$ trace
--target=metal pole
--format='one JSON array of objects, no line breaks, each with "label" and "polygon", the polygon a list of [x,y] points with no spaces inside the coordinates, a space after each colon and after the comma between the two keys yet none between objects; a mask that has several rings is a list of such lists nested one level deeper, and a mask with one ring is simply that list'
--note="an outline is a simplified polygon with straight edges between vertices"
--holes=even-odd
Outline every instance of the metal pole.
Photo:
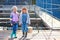
[{"label": "metal pole", "polygon": [[36,11],[39,11],[35,9],[37,7],[35,6],[34,5],[34,9],[36,21],[36,27],[39,34],[38,22],[37,19]]}]

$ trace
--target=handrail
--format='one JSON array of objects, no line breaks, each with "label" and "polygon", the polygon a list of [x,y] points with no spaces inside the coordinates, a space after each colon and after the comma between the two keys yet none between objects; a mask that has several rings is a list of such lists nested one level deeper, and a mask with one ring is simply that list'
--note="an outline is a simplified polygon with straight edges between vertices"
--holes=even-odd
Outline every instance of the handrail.
[{"label": "handrail", "polygon": [[[29,18],[32,20],[41,20],[41,18]],[[11,18],[0,18],[0,20],[4,20],[9,19]]]}]

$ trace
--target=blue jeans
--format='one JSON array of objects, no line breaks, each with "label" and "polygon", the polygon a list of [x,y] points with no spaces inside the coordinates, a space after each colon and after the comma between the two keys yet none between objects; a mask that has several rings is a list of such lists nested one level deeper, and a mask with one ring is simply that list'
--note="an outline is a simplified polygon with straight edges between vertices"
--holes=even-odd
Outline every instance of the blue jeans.
[{"label": "blue jeans", "polygon": [[18,28],[18,23],[14,23],[16,24],[13,24],[12,28],[13,26],[13,30],[11,35],[11,39],[13,36],[13,34],[16,38],[16,32]]},{"label": "blue jeans", "polygon": [[27,23],[23,23],[22,26],[22,32],[28,32],[28,24]]}]

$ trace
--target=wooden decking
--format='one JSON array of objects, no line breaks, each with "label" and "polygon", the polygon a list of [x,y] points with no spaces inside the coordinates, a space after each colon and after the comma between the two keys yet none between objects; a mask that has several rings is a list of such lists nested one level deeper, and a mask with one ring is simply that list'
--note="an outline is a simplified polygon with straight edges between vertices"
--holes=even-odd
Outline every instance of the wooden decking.
[{"label": "wooden decking", "polygon": [[[32,33],[28,33],[28,36],[26,40],[60,40],[60,31],[56,31],[55,29],[55,31],[49,30],[39,30],[39,34],[37,31],[38,30],[33,30],[33,32]],[[22,34],[21,30],[17,31],[17,38],[13,39],[10,38],[11,30],[6,30],[8,31],[0,31],[0,40],[23,40],[21,38]]]}]

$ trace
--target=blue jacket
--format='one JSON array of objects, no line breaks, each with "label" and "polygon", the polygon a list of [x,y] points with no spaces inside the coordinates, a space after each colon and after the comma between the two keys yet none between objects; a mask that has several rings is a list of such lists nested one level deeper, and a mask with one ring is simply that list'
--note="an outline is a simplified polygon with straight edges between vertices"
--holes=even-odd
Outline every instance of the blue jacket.
[{"label": "blue jacket", "polygon": [[[19,20],[19,24],[22,24],[22,11],[20,14]],[[27,14],[27,19],[26,23],[29,24],[30,24],[30,17],[28,13]]]}]

